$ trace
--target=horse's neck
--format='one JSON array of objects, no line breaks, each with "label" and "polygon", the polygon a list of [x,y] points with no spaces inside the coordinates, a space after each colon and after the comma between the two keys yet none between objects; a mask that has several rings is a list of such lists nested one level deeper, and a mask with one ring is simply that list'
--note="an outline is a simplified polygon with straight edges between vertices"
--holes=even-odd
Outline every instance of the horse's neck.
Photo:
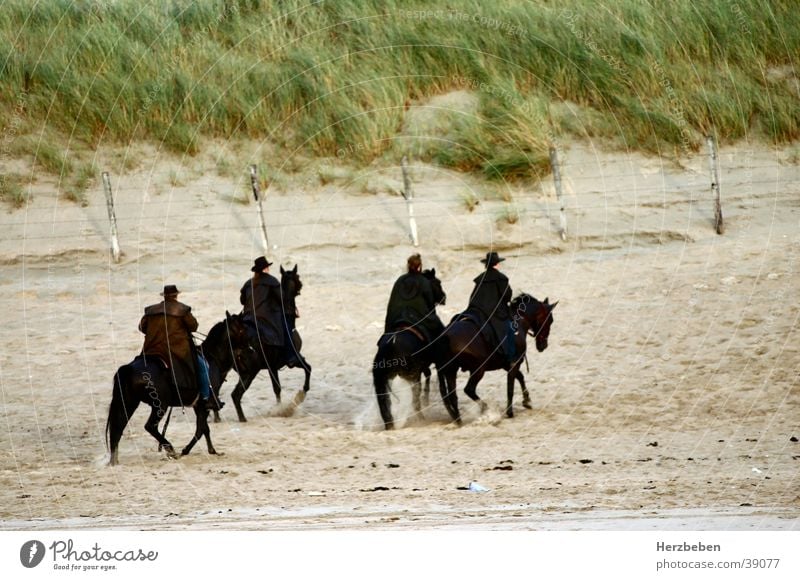
[{"label": "horse's neck", "polygon": [[213,343],[208,337],[201,345],[200,347],[204,357],[209,364],[214,364],[220,372],[226,372],[232,365],[232,358],[228,355],[227,344],[219,344]]}]

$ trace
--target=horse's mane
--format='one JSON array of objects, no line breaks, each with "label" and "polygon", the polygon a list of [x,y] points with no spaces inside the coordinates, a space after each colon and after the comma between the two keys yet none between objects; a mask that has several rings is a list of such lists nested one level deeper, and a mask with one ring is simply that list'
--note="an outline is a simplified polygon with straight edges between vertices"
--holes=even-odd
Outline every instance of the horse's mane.
[{"label": "horse's mane", "polygon": [[223,320],[215,324],[209,331],[204,342],[209,342],[209,344],[217,344],[221,340],[222,336],[226,331],[226,325],[227,321]]},{"label": "horse's mane", "polygon": [[516,308],[520,303],[520,302],[537,304],[541,303],[537,299],[528,293],[523,292],[514,297],[510,304],[511,304],[512,308]]}]

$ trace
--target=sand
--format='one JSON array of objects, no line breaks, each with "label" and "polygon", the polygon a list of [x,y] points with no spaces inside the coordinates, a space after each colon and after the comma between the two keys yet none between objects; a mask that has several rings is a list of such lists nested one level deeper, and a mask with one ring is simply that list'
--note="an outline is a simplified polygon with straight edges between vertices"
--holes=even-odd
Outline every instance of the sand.
[{"label": "sand", "polygon": [[[283,371],[284,405],[278,407],[266,376],[260,375],[243,400],[248,423],[238,423],[230,403],[211,432],[220,456],[209,456],[201,442],[189,457],[168,461],[142,427],[147,414],[140,408],[122,439],[119,467],[108,468],[103,436],[114,371],[137,353],[142,339],[136,328],[144,306],[157,301],[163,283],[179,285],[205,331],[238,306],[238,292],[259,249],[255,204],[243,204],[247,178],[217,176],[211,151],[192,159],[172,159],[145,145],[138,153],[147,163],[124,174],[113,173],[123,259],[116,265],[110,260],[106,211],[101,188],[91,189],[87,208],[57,198],[54,180],[39,178],[27,209],[0,212],[0,269],[2,425],[0,429],[0,529],[59,528],[168,529],[454,528],[515,529],[800,529],[800,437],[798,309],[800,238],[800,170],[787,153],[746,144],[721,150],[724,235],[714,233],[707,157],[701,154],[677,162],[575,143],[562,151],[568,240],[558,237],[559,205],[549,181],[536,188],[500,187],[431,166],[414,165],[415,209],[425,267],[436,267],[449,299],[439,314],[446,320],[464,308],[482,256],[491,249],[501,252],[513,289],[559,301],[547,351],[530,353],[527,377],[534,409],[524,409],[518,392],[513,420],[502,418],[506,380],[501,371],[488,374],[477,390],[491,408],[484,416],[458,387],[465,426],[453,428],[435,390],[421,422],[409,422],[410,387],[398,379],[394,386],[398,430],[382,431],[369,372],[391,287],[411,251],[404,200],[389,188],[365,194],[345,177],[322,186],[317,178],[268,191],[265,207],[272,258],[289,268],[297,264],[305,286],[298,302],[305,354],[314,368],[307,400],[287,414],[287,404],[303,382],[300,370]],[[175,410],[168,437],[180,447],[191,437],[194,415]],[[359,183],[400,181],[399,169],[383,167],[359,176]],[[464,490],[472,480],[490,490],[480,494]],[[472,195],[482,200],[470,212],[464,199]],[[235,375],[221,391],[228,402]]]}]

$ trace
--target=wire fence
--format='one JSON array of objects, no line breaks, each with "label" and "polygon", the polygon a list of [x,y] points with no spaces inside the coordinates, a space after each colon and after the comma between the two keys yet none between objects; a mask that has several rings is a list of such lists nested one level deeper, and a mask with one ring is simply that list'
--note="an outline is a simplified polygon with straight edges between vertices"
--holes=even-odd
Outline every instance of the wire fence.
[{"label": "wire fence", "polygon": [[[683,204],[707,204],[711,209],[711,174],[666,163],[654,172],[641,171],[614,173],[613,166],[631,167],[632,162],[604,163],[604,167],[592,174],[584,174],[588,168],[563,163],[559,169],[568,190],[560,201],[540,191],[521,191],[509,189],[507,200],[495,191],[492,197],[480,196],[478,190],[459,184],[457,193],[446,193],[427,198],[425,183],[415,185],[416,218],[423,224],[441,222],[444,207],[450,212],[460,207],[468,214],[472,202],[504,204],[526,219],[552,219],[562,206],[568,216],[604,211],[666,208]],[[235,231],[257,233],[259,226],[250,214],[256,206],[245,197],[248,180],[244,173],[228,191],[216,192],[221,196],[228,196],[227,204],[222,207],[218,204],[202,209],[209,202],[201,195],[176,197],[171,192],[154,194],[118,179],[112,189],[117,223],[123,238],[141,229],[136,225],[158,218],[169,224],[168,235],[179,235],[182,229],[196,229],[198,224],[215,222],[214,231],[225,233]],[[355,201],[348,195],[340,200],[301,204],[298,196],[289,194],[268,194],[263,205],[266,227],[287,228],[333,225],[366,219],[373,224],[396,223],[404,217],[406,201],[400,194],[395,198],[376,197]],[[797,165],[784,165],[779,162],[765,163],[722,166],[723,203],[781,203],[800,200],[800,172]],[[109,239],[108,223],[103,223],[99,212],[86,212],[80,217],[63,216],[56,206],[41,207],[29,206],[21,218],[3,223],[3,239],[11,241],[74,240],[78,242]],[[725,180],[725,175],[734,172],[754,172],[754,178]],[[176,172],[149,172],[148,177],[174,180]],[[623,187],[603,187],[606,182],[618,183],[626,180],[635,180]],[[353,181],[342,180],[340,186],[344,195]],[[218,224],[226,216],[234,223]],[[50,232],[42,233],[43,226],[53,226]],[[774,171],[774,177],[767,178],[762,174]],[[183,193],[186,185],[173,185]],[[300,194],[310,187],[299,187]]]}]

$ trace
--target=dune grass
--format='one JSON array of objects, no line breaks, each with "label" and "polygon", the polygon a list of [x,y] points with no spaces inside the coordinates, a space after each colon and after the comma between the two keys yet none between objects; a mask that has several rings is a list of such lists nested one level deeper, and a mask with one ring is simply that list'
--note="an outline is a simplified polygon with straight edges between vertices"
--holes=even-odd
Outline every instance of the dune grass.
[{"label": "dune grass", "polygon": [[[503,179],[538,177],[547,171],[547,145],[566,136],[603,137],[629,149],[672,155],[697,149],[704,134],[713,130],[723,143],[749,137],[780,144],[800,137],[796,58],[800,53],[800,11],[792,0],[676,0],[666,5],[628,0],[602,2],[521,0],[494,3],[477,0],[342,0],[311,3],[307,0],[187,0],[157,1],[47,0],[33,4],[24,0],[6,0],[0,12],[0,107],[7,113],[23,109],[28,127],[52,129],[93,146],[145,138],[182,155],[196,155],[205,136],[226,138],[241,136],[269,140],[285,154],[343,158],[364,164],[384,156],[396,159],[405,151],[398,135],[407,105],[458,88],[476,92],[481,99],[477,112],[457,125],[453,142],[427,149],[429,159],[450,167]],[[48,172],[70,173],[66,156],[46,150],[37,157]]]},{"label": "dune grass", "polygon": [[7,203],[13,208],[19,208],[25,205],[28,197],[25,191],[24,184],[24,178],[16,174],[8,174],[0,173],[0,201]]}]

